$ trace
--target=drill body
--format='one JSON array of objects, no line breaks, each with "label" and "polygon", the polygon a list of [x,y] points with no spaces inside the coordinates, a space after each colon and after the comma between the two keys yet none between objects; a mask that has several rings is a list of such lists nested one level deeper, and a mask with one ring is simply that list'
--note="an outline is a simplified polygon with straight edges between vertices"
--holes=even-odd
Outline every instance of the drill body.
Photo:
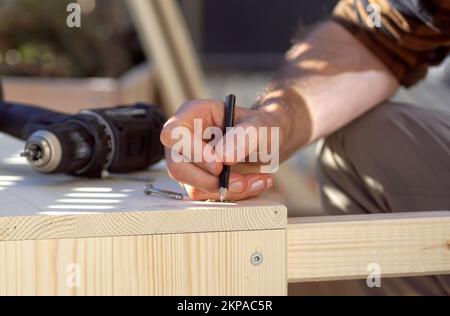
[{"label": "drill body", "polygon": [[164,155],[164,150],[159,138],[165,119],[159,110],[154,106],[140,104],[112,108],[84,110],[75,115],[69,115],[33,106],[0,102],[0,131],[20,139],[26,141],[25,149],[23,154],[35,170],[45,174],[64,173],[76,176],[91,177],[101,177],[105,171],[116,173],[129,172],[144,169],[161,160]]}]

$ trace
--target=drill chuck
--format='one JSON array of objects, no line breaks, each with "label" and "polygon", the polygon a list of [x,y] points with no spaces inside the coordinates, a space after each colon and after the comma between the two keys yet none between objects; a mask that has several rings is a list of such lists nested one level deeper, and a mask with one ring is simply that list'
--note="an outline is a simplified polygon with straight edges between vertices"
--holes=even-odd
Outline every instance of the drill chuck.
[{"label": "drill chuck", "polygon": [[39,172],[49,174],[58,173],[81,174],[84,167],[88,165],[92,157],[93,140],[90,134],[83,126],[75,121],[69,120],[68,121],[50,126],[45,129],[38,130],[31,135],[26,142],[25,149],[21,156],[26,157],[32,168]]},{"label": "drill chuck", "polygon": [[62,151],[61,144],[56,136],[52,133],[48,131],[42,130],[43,131],[38,131],[33,134],[26,143],[25,150],[21,155],[27,159],[33,169],[43,173],[51,173],[57,170],[62,158]]}]

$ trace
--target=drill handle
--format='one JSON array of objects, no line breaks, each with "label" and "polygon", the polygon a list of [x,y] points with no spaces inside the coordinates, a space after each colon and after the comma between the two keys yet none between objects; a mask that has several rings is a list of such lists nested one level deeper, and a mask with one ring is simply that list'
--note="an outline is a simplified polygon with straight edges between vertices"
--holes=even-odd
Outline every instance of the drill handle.
[{"label": "drill handle", "polygon": [[26,140],[36,131],[50,125],[68,118],[68,115],[35,106],[11,103],[9,102],[0,102],[0,131],[22,140]]}]

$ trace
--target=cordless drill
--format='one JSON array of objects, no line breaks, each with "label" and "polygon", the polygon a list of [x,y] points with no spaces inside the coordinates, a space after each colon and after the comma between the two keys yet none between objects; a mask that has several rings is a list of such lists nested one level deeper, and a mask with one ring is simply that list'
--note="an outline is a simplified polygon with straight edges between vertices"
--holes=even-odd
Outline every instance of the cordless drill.
[{"label": "cordless drill", "polygon": [[34,106],[0,102],[0,131],[27,142],[22,156],[26,157],[32,168],[39,172],[47,174],[64,173],[76,176],[89,177],[101,177],[108,173],[124,173],[144,169],[157,162],[163,158],[164,152],[160,139],[160,135],[165,119],[161,112],[154,106],[141,104],[111,108],[84,110],[75,115],[69,115]]}]

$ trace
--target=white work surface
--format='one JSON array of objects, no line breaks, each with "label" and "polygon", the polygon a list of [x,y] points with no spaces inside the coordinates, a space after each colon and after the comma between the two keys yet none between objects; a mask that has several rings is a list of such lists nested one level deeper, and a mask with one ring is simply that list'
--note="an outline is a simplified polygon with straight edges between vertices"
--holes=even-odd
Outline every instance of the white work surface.
[{"label": "white work surface", "polygon": [[[128,214],[127,219],[136,220],[136,223],[129,223],[130,233],[161,233],[228,230],[273,229],[286,227],[286,208],[268,198],[250,200],[237,203],[214,203],[193,201],[186,197],[182,202],[143,194],[143,188],[146,182],[134,179],[153,179],[155,187],[172,190],[182,193],[183,189],[178,184],[167,177],[163,162],[151,170],[120,177],[113,177],[104,180],[77,178],[64,175],[44,175],[32,170],[24,158],[19,157],[25,143],[0,133],[0,240],[11,238],[12,234],[9,220],[8,232],[2,231],[1,220],[14,217],[39,217],[47,222],[49,217],[56,217],[50,221],[55,224],[56,218],[73,219],[79,216],[84,217],[83,225],[96,216],[111,215],[119,213]],[[32,234],[22,231],[23,238],[30,238]],[[52,237],[51,227],[46,227],[48,237]],[[91,236],[93,232],[87,231],[80,236]],[[117,231],[116,227],[106,230]],[[73,237],[73,231],[66,236]],[[154,212],[158,217],[150,217]],[[125,234],[129,230],[125,229],[121,234]],[[192,223],[191,214],[196,220]],[[81,223],[79,217],[76,222]],[[62,232],[62,237],[67,235]],[[158,218],[154,222],[150,220]]]}]

